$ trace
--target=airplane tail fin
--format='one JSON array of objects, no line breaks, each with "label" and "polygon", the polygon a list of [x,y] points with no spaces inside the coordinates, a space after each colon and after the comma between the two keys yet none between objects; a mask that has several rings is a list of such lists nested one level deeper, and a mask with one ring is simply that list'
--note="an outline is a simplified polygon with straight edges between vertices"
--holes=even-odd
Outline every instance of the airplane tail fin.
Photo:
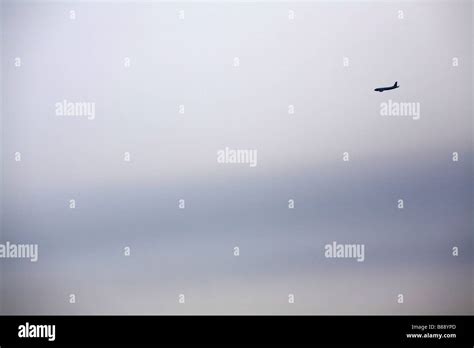
[{"label": "airplane tail fin", "polygon": [[393,87],[398,87],[398,81],[396,81]]}]

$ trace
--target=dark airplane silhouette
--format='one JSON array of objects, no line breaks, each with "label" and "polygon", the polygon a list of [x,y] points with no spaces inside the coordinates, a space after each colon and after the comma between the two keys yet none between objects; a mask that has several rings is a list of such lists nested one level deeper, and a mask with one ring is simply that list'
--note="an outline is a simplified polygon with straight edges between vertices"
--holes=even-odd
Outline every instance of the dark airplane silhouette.
[{"label": "dark airplane silhouette", "polygon": [[398,83],[399,82],[395,82],[395,84],[393,86],[389,87],[383,87],[374,89],[374,91],[381,92],[388,90],[390,90],[394,89],[399,88]]}]

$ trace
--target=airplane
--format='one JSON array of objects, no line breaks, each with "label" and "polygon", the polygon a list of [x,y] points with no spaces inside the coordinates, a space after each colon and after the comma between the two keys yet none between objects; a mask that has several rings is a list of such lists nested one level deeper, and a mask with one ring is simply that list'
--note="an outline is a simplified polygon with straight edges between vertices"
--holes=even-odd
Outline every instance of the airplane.
[{"label": "airplane", "polygon": [[394,89],[399,88],[398,81],[396,81],[394,85],[389,87],[382,87],[374,89],[374,91],[381,92],[388,90],[390,90]]}]

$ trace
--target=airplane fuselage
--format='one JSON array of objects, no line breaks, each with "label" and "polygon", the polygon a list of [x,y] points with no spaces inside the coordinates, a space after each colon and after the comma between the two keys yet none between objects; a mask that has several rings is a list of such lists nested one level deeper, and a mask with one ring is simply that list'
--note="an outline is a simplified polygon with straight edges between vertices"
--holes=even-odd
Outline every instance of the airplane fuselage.
[{"label": "airplane fuselage", "polygon": [[395,89],[400,87],[397,84],[396,86],[384,87],[374,89],[374,91],[381,92],[388,90],[390,90]]}]

